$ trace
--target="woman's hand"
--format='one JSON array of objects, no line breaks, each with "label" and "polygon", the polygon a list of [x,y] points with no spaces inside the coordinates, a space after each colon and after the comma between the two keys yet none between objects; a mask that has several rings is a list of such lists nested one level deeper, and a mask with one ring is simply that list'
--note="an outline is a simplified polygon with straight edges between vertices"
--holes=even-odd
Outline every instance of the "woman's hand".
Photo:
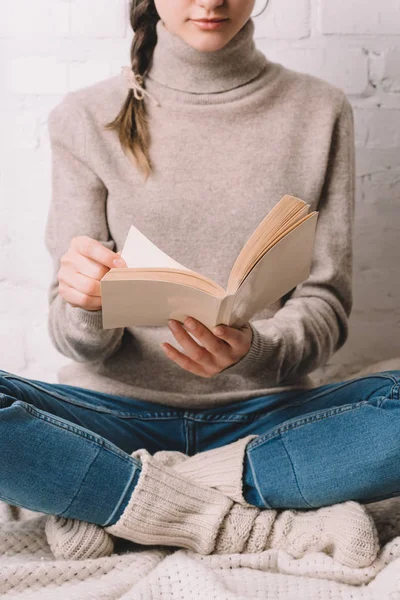
[{"label": "woman's hand", "polygon": [[[116,253],[106,247],[98,241],[87,236],[77,236],[72,239],[68,251],[60,258],[61,266],[57,275],[59,283],[59,294],[72,306],[94,311],[102,308],[100,279],[113,267],[126,267],[125,261]],[[121,264],[113,264],[114,259],[122,260]]]},{"label": "woman's hand", "polygon": [[[252,330],[248,323],[238,329],[225,325],[220,325],[212,331],[195,319],[187,318],[184,322],[184,326],[178,321],[170,319],[169,326],[175,338],[187,353],[186,355],[167,343],[160,344],[167,356],[182,368],[188,371],[205,378],[210,378],[239,361],[249,351],[252,340]],[[185,327],[200,341],[202,345],[198,344],[186,331]],[[193,321],[195,326],[192,330],[188,325]],[[218,329],[222,327],[223,332],[219,334]],[[174,323],[177,328],[173,330]]]}]

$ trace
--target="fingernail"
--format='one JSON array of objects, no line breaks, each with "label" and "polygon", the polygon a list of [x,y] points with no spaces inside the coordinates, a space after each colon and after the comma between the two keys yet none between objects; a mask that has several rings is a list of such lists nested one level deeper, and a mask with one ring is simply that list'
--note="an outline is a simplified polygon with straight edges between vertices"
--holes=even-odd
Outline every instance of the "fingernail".
[{"label": "fingernail", "polygon": [[113,262],[114,266],[117,267],[124,267],[125,265],[125,261],[122,259],[114,259]]}]

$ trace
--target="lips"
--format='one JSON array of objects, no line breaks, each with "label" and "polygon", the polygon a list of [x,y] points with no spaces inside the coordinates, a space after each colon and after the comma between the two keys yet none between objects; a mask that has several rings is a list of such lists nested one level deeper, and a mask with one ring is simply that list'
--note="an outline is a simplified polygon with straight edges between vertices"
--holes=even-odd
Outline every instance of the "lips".
[{"label": "lips", "polygon": [[220,22],[227,20],[226,18],[223,18],[219,19],[195,19],[197,20],[191,19],[197,22],[203,22],[207,23]]}]

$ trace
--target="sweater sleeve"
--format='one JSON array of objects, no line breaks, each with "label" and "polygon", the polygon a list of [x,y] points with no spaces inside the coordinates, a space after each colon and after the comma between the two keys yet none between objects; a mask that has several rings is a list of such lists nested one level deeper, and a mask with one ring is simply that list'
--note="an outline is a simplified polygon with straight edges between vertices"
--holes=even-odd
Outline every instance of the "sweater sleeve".
[{"label": "sweater sleeve", "polygon": [[67,252],[72,238],[79,235],[86,235],[99,241],[107,248],[114,250],[115,243],[110,237],[106,217],[107,188],[91,168],[87,155],[84,121],[76,100],[70,91],[49,113],[48,124],[52,163],[51,184],[51,199],[45,231],[45,245],[52,258],[53,272],[48,294],[49,307],[48,320],[48,329],[51,340],[58,351],[78,362],[94,361],[107,358],[119,347],[125,328],[102,329],[102,310],[92,311],[70,305],[59,295],[57,275],[61,265],[60,259]]},{"label": "sweater sleeve", "polygon": [[354,217],[355,189],[355,149],[353,108],[345,95],[342,107],[333,129],[327,169],[317,209],[319,213],[316,230],[314,253],[309,278],[285,296],[286,302],[271,318],[250,321],[253,337],[249,351],[237,362],[222,372],[249,376],[262,370],[273,384],[290,383],[323,365],[345,342],[348,336],[348,318],[351,312],[353,300],[352,285],[352,240]]}]

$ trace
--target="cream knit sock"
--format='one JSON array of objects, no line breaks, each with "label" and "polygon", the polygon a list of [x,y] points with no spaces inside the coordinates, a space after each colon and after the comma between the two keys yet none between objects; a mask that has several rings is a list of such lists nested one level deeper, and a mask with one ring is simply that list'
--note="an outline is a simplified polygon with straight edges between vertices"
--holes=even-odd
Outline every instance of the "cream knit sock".
[{"label": "cream knit sock", "polygon": [[105,527],[105,531],[117,537],[121,537],[143,545],[164,545],[190,549],[202,554],[208,554],[213,551],[220,526],[233,504],[232,500],[216,490],[199,485],[156,460],[143,448],[131,454],[142,462],[141,473],[128,504],[116,524]]},{"label": "cream knit sock", "polygon": [[[225,446],[196,454],[192,457],[177,451],[160,451],[155,453],[153,458],[161,464],[174,469],[205,487],[214,487],[232,499],[250,507],[243,497],[242,492],[242,477],[244,453],[247,443],[252,439],[259,436],[253,434]],[[113,551],[114,545],[110,534],[101,526],[82,521],[49,515],[46,522],[46,531],[48,542],[55,556],[66,559],[93,558],[111,555]]]},{"label": "cream knit sock", "polygon": [[361,568],[371,565],[377,556],[379,549],[379,541],[377,529],[371,516],[363,505],[352,501],[324,507],[311,511],[285,510],[278,515],[274,524],[269,541],[270,547],[281,548],[296,558],[302,557],[305,553],[322,551],[327,553],[340,562],[352,568]]},{"label": "cream knit sock", "polygon": [[253,439],[260,436],[254,435],[248,435],[232,443],[196,454],[190,457],[180,452],[174,451],[159,451],[154,454],[154,458],[169,466],[173,466],[174,470],[199,484],[216,489],[236,502],[248,506],[253,506],[244,499],[242,488],[244,459],[247,444]]},{"label": "cream knit sock", "polygon": [[[359,568],[370,565],[376,557],[379,550],[378,534],[372,517],[362,505],[352,501],[319,508],[315,510],[287,510],[281,511],[266,509],[256,512],[256,508],[245,501],[242,491],[243,465],[246,447],[250,440],[259,436],[249,435],[230,444],[196,454],[190,457],[182,453],[174,451],[161,451],[154,454],[154,458],[173,468],[178,472],[197,482],[217,489],[243,506],[234,506],[227,516],[221,529],[214,553],[222,553],[229,552],[228,548],[236,548],[236,552],[260,552],[269,548],[280,548],[297,558],[314,551],[324,551],[340,562],[349,566]],[[249,538],[241,545],[238,540],[244,538],[246,530]]]},{"label": "cream knit sock", "polygon": [[77,560],[83,560],[89,558],[97,558],[111,555],[114,549],[114,543],[110,535],[100,526],[89,522],[52,515],[49,515],[45,523],[45,532],[48,542],[53,554],[57,558]]},{"label": "cream knit sock", "polygon": [[[129,503],[117,523],[104,529],[111,534],[131,540],[140,544],[156,544],[188,548],[202,554],[214,554],[257,552],[272,548],[283,549],[296,558],[313,551],[324,551],[340,562],[351,567],[361,568],[370,565],[376,557],[379,550],[378,537],[373,520],[362,505],[351,501],[310,511],[285,510],[279,514],[277,510],[262,510],[253,506],[244,506],[231,500],[217,490],[197,485],[195,481],[176,472],[175,467],[184,463],[184,456],[162,454],[154,458],[145,450],[138,450],[134,455],[142,461],[142,471]],[[167,462],[176,464],[174,468],[167,466]]]},{"label": "cream knit sock", "polygon": [[275,510],[251,508],[235,503],[226,517],[219,532],[214,551],[215,554],[236,552],[253,553],[275,548],[284,550],[295,558],[299,558],[310,552],[325,552],[339,562],[351,568],[361,568],[371,565],[377,556],[379,549],[379,542],[375,525],[366,509],[358,503],[350,501],[309,511],[286,510],[279,513]]},{"label": "cream knit sock", "polygon": [[[322,508],[312,511],[285,510],[279,514],[277,510],[262,510],[248,504],[243,498],[241,479],[244,450],[249,440],[255,436],[249,436],[229,445],[233,450],[232,454],[227,453],[227,446],[190,456],[176,451],[157,451],[153,457],[145,450],[139,450],[131,454],[142,461],[142,472],[128,505],[116,524],[104,528],[76,520],[82,530],[75,530],[77,546],[86,543],[82,532],[84,525],[91,525],[87,542],[92,547],[90,558],[99,551],[93,541],[93,534],[96,528],[106,536],[111,534],[142,544],[161,544],[188,548],[204,554],[245,553],[261,552],[270,548],[281,548],[298,559],[308,552],[324,551],[347,566],[359,568],[370,565],[376,557],[379,549],[378,537],[374,522],[362,505],[351,501]],[[53,532],[53,546],[57,545],[66,559],[75,553],[83,552],[82,548],[75,550],[71,532],[69,536],[69,544],[59,544]],[[62,526],[72,531],[69,518],[59,522],[58,533],[62,535]],[[220,492],[219,488],[243,502],[235,502]],[[199,470],[202,485],[197,485],[196,466]],[[226,455],[229,466],[225,472],[222,467]],[[98,536],[98,545],[103,544],[104,552],[104,541]],[[205,482],[216,484],[207,489]],[[89,548],[84,557],[89,557]]]}]

